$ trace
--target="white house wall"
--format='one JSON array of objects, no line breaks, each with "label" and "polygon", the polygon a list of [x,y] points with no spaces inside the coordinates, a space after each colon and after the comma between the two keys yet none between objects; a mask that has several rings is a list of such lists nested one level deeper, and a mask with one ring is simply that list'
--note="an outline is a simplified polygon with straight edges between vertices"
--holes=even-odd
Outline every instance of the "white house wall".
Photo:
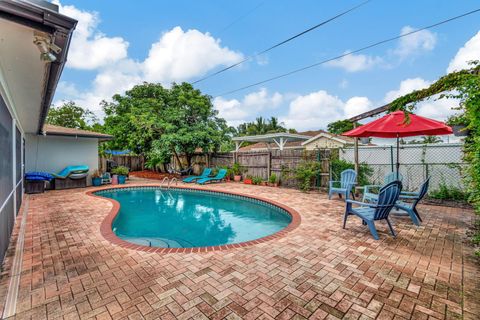
[{"label": "white house wall", "polygon": [[91,182],[90,176],[98,167],[98,140],[94,138],[83,138],[56,136],[43,136],[28,134],[26,137],[26,171],[40,171],[57,173],[67,166],[78,165],[86,165],[90,167],[89,176],[86,181],[90,186]]}]

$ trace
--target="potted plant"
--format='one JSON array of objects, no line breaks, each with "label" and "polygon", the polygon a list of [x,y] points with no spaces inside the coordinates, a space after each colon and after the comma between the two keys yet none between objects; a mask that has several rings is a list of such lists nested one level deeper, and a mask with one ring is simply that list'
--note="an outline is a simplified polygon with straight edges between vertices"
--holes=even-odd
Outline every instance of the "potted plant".
[{"label": "potted plant", "polygon": [[237,182],[241,181],[242,177],[242,172],[243,174],[244,168],[237,162],[235,162],[232,167],[231,170],[234,176],[234,181]]},{"label": "potted plant", "polygon": [[244,182],[244,184],[251,184],[253,183],[252,178],[253,177],[249,175],[243,180]]},{"label": "potted plant", "polygon": [[232,175],[233,175],[233,171],[231,167],[229,166],[224,166],[220,168],[227,170],[226,179],[227,182],[231,181]]},{"label": "potted plant", "polygon": [[125,184],[126,178],[129,172],[129,170],[127,167],[123,166],[119,166],[113,169],[112,168],[112,173],[118,176],[118,183],[121,184]]},{"label": "potted plant", "polygon": [[277,187],[278,186],[277,175],[274,173],[272,173],[269,178],[269,185],[273,187]]},{"label": "potted plant", "polygon": [[260,185],[262,181],[262,178],[260,177],[253,177],[252,180],[252,184],[256,185]]},{"label": "potted plant", "polygon": [[102,172],[98,169],[94,171],[91,177],[92,179],[92,185],[95,186],[101,186],[102,184]]}]

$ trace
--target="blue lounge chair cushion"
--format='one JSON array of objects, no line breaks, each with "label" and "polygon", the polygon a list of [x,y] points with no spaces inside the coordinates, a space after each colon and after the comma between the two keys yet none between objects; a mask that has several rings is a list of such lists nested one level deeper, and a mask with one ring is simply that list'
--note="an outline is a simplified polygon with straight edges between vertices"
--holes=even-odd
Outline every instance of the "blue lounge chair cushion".
[{"label": "blue lounge chair cushion", "polygon": [[208,182],[219,182],[223,180],[226,177],[227,171],[226,169],[220,169],[216,176],[207,178],[200,179],[195,182],[198,184],[204,184]]},{"label": "blue lounge chair cushion", "polygon": [[184,179],[182,181],[186,183],[190,183],[193,182],[198,179],[209,178],[207,177],[211,174],[212,170],[211,168],[205,168],[200,176],[191,176]]},{"label": "blue lounge chair cushion", "polygon": [[29,172],[25,174],[25,178],[26,180],[35,181],[50,181],[54,178],[50,173],[44,172]]},{"label": "blue lounge chair cushion", "polygon": [[79,165],[77,166],[68,166],[61,171],[57,174],[53,173],[52,175],[56,178],[65,179],[71,174],[85,173],[89,171],[89,167],[85,165]]}]

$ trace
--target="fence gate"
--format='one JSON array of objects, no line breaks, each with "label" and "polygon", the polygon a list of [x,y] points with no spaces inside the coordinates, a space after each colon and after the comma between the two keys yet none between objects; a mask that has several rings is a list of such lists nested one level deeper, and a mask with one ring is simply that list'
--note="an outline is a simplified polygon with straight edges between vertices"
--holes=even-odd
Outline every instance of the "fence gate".
[{"label": "fence gate", "polygon": [[123,166],[127,167],[132,171],[140,171],[144,170],[145,164],[144,157],[142,156],[117,155],[116,155],[108,158],[102,157],[100,159],[99,167],[101,171],[105,172],[107,168],[106,167],[106,161],[108,160],[112,160],[119,166]]}]

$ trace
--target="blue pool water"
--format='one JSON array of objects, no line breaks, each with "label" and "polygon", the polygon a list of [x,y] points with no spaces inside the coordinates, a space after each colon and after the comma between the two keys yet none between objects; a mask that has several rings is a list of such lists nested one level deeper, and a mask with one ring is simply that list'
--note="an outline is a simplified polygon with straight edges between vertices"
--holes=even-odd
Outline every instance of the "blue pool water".
[{"label": "blue pool water", "polygon": [[113,222],[112,229],[117,236],[126,241],[141,245],[159,247],[194,247],[213,246],[238,243],[256,239],[270,235],[286,227],[291,221],[291,216],[287,212],[280,208],[264,202],[244,197],[203,191],[175,189],[166,190],[159,188],[126,188],[101,191],[95,194],[114,199],[120,203],[120,210]]}]

